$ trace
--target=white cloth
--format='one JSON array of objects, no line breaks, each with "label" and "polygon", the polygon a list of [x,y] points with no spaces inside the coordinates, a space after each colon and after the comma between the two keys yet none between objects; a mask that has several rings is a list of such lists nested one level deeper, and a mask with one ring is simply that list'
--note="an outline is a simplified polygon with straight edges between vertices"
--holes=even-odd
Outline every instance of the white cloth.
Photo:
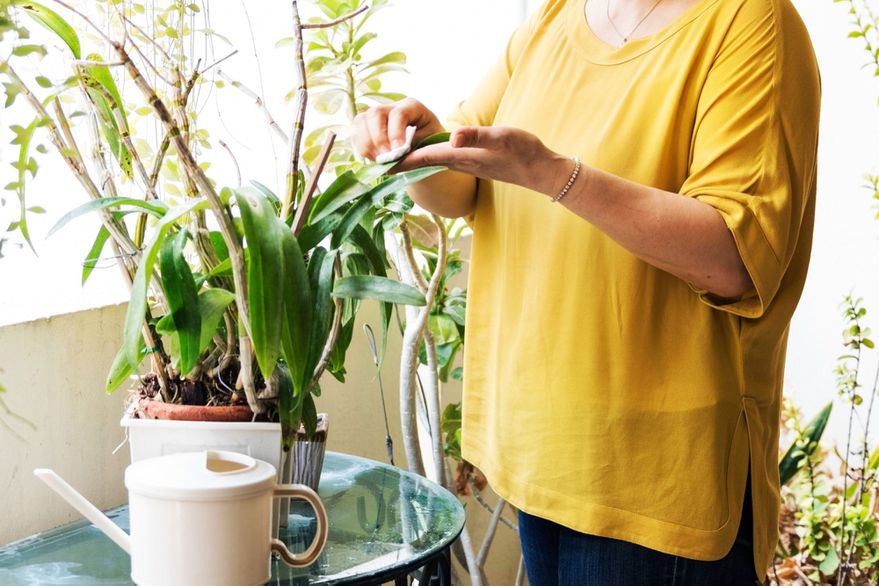
[{"label": "white cloth", "polygon": [[405,133],[404,143],[400,146],[384,153],[379,154],[374,161],[379,164],[385,164],[402,158],[411,151],[415,133],[417,129],[416,126],[407,126]]}]

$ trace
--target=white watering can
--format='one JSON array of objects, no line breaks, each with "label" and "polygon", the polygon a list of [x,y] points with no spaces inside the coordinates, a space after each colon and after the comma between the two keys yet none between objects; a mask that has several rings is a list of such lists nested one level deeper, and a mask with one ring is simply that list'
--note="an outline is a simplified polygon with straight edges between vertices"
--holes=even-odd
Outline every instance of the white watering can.
[{"label": "white watering can", "polygon": [[[35,469],[35,474],[131,556],[131,578],[135,583],[145,586],[165,586],[201,584],[240,586],[263,584],[270,579],[270,552],[277,552],[288,565],[295,567],[310,565],[320,555],[326,543],[328,527],[326,510],[315,491],[303,485],[277,484],[276,470],[272,465],[238,453],[223,451],[206,451],[175,454],[142,460],[132,464],[125,470],[125,485],[129,492],[130,536],[50,469]],[[278,497],[301,498],[310,503],[316,514],[316,534],[307,550],[300,554],[292,554],[281,541],[271,538],[272,500]]]}]

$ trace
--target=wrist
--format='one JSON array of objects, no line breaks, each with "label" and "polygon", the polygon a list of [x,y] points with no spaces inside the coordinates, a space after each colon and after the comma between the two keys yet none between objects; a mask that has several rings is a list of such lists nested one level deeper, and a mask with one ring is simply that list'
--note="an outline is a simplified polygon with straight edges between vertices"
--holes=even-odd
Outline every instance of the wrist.
[{"label": "wrist", "polygon": [[569,191],[573,188],[574,184],[579,181],[579,177],[582,173],[582,166],[578,158],[564,156],[559,154],[553,153],[550,162],[546,166],[546,171],[540,192],[549,197],[551,201],[556,202],[567,196]]}]

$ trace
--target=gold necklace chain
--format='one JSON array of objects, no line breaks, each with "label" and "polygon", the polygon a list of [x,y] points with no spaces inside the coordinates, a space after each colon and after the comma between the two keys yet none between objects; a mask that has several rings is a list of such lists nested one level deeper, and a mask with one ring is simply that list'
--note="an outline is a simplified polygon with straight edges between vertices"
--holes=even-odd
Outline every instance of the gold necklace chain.
[{"label": "gold necklace chain", "polygon": [[616,26],[610,16],[609,9],[610,0],[606,0],[606,17],[615,32],[622,40],[621,46],[626,44],[628,42],[629,38],[641,25],[650,15],[663,0],[657,0],[647,12],[629,32],[627,35],[623,35]]}]

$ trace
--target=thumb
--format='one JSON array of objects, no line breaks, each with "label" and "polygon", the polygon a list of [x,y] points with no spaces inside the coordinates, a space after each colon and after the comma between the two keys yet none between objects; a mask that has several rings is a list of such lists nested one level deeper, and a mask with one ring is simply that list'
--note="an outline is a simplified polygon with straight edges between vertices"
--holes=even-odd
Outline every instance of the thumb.
[{"label": "thumb", "polygon": [[480,126],[460,127],[451,133],[449,144],[454,148],[481,148],[490,149],[496,147],[503,146],[503,136],[500,128]]}]

